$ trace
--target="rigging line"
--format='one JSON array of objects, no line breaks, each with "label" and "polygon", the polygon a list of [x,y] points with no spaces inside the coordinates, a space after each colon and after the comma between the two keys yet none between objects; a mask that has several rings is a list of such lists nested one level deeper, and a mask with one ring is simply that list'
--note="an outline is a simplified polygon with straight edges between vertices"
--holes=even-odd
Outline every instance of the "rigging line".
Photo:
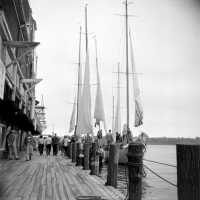
[{"label": "rigging line", "polygon": [[175,187],[177,187],[177,185],[166,179],[162,177],[154,171],[145,165],[143,165],[143,166],[155,175],[164,181],[171,185]]},{"label": "rigging line", "polygon": [[177,168],[177,166],[170,164],[160,162],[146,159],[142,159],[145,161],[155,163],[162,165],[164,165],[172,167]]}]

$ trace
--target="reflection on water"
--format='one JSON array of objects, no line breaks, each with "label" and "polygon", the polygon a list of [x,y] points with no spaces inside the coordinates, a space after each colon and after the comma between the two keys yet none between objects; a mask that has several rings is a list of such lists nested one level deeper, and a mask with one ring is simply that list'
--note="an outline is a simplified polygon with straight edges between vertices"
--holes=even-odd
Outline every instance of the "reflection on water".
[{"label": "reflection on water", "polygon": [[[177,188],[160,179],[153,174],[147,170],[145,170],[147,174],[147,175],[143,180],[143,199],[146,200],[177,200]],[[176,165],[176,146],[158,145],[150,145],[147,147],[147,151],[144,156],[147,159],[165,163]],[[168,180],[174,183],[175,185],[177,181],[176,178],[176,168],[156,164],[145,161],[143,163],[156,172],[160,175]],[[119,166],[118,171],[118,189],[125,194],[126,194],[127,190],[127,167],[125,166]],[[107,167],[108,166],[104,165],[101,175],[104,180],[106,181],[107,173]]]}]

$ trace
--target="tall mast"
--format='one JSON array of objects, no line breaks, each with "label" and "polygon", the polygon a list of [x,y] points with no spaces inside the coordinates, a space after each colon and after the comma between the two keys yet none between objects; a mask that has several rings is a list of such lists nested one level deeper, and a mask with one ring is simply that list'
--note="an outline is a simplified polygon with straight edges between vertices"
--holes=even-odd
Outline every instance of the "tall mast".
[{"label": "tall mast", "polygon": [[114,97],[113,95],[112,104],[112,133],[114,133]]},{"label": "tall mast", "polygon": [[[95,42],[95,47],[96,59],[96,63],[97,77],[97,84],[101,84],[99,82],[99,76],[98,78],[99,73],[98,66],[98,59],[97,55],[98,57],[97,50],[97,42],[96,37],[94,38]],[[99,131],[101,128],[101,124],[100,126],[101,122],[99,120]]]},{"label": "tall mast", "polygon": [[127,100],[126,98],[127,102],[126,102],[127,104],[127,131],[129,128],[129,70],[128,55],[128,4],[127,0],[125,2],[125,16],[126,22],[125,20],[126,30],[126,86]]},{"label": "tall mast", "polygon": [[85,6],[85,29],[86,43],[86,55],[88,52],[88,34],[87,21],[87,3]]},{"label": "tall mast", "polygon": [[[76,126],[77,128],[78,121],[79,107],[79,103],[80,95],[79,97],[80,91],[80,84],[81,86],[80,79],[80,75],[81,61],[81,36],[82,28],[80,25],[80,31],[79,35],[80,33],[79,40],[79,48],[78,63],[78,82],[77,97],[77,113],[76,117],[77,115],[76,120]],[[75,132],[76,134],[76,129]]]}]

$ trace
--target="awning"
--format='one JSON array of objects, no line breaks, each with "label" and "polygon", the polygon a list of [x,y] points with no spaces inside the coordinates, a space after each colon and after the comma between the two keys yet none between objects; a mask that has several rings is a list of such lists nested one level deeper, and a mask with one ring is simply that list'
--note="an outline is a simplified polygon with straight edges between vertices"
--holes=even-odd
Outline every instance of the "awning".
[{"label": "awning", "polygon": [[17,107],[13,101],[9,100],[1,100],[0,98],[0,119],[4,122],[8,124],[10,124],[17,127],[18,128],[25,131],[31,131],[33,135],[37,135],[42,134],[38,131],[36,131],[35,132],[34,127],[32,120],[18,108]]}]

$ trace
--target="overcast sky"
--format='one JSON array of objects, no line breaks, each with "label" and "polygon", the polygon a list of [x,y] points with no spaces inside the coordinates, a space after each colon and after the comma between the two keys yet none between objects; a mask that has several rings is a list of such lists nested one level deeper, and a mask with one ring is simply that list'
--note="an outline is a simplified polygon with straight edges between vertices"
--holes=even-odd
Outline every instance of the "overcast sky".
[{"label": "overcast sky", "polygon": [[[129,25],[134,38],[134,48],[136,67],[141,91],[141,95],[144,113],[144,124],[142,128],[151,136],[188,137],[200,136],[199,130],[200,118],[200,53],[200,2],[196,0],[135,0],[129,7],[129,13],[136,16],[129,18]],[[84,5],[86,1],[76,0],[61,0],[57,1],[51,0],[30,0],[31,5],[34,17],[37,23],[36,41],[42,42],[37,49],[38,61],[38,78],[44,79],[37,87],[37,97],[39,101],[43,93],[46,108],[46,114],[48,127],[46,131],[51,134],[53,126],[56,132],[60,135],[68,134],[70,116],[72,109],[72,104],[76,90],[79,30],[80,25],[84,26]],[[105,112],[108,128],[112,127],[112,96],[116,94],[116,75],[117,63],[121,62],[121,71],[125,71],[125,56],[124,18],[116,14],[124,14],[124,5],[121,0],[88,0],[88,28],[90,33],[95,33],[97,38],[100,73],[105,108]],[[91,84],[96,83],[95,58],[94,40],[90,36],[89,41],[91,76]],[[122,123],[126,122],[125,91],[125,78],[123,74],[121,76],[121,101]],[[96,86],[92,85],[92,101],[94,106]],[[82,62],[84,66],[85,59],[84,43],[82,49]],[[131,111],[131,127],[133,127],[134,121],[134,115]],[[82,42],[85,42],[83,33],[83,38]]]}]

